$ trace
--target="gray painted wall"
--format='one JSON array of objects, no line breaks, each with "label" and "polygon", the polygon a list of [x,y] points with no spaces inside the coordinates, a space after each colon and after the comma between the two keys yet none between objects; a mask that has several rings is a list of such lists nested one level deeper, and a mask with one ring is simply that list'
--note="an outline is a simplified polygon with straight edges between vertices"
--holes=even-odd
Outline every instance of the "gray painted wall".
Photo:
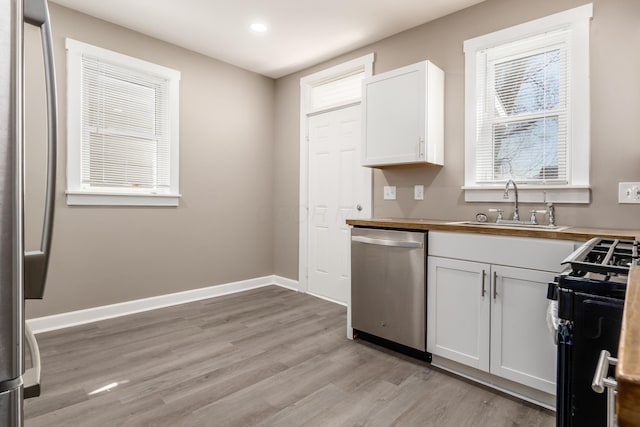
[{"label": "gray painted wall", "polygon": [[[62,126],[53,254],[45,300],[27,302],[27,315],[31,318],[273,274],[298,279],[299,173],[299,77],[374,51],[376,74],[428,58],[445,71],[445,166],[374,171],[374,216],[464,220],[490,205],[465,203],[462,191],[464,140],[464,80],[463,40],[583,4],[586,0],[488,0],[483,3],[391,37],[335,59],[275,81],[79,13],[51,4],[56,52]],[[66,158],[65,134],[66,87],[64,36],[181,70],[181,206],[172,208],[67,207],[64,198]],[[560,205],[557,209],[558,223],[597,227],[640,228],[640,206],[617,205],[617,181],[640,180],[640,144],[636,143],[640,130],[640,78],[639,32],[640,4],[637,0],[594,0],[594,17],[591,28],[592,165],[592,203],[587,206]],[[44,154],[42,143],[44,118],[38,33],[27,27],[26,54],[27,92],[27,248],[37,248],[40,217]],[[382,185],[398,186],[398,201],[382,201]],[[412,185],[425,184],[425,201],[412,201]]]},{"label": "gray painted wall", "polygon": [[[293,278],[298,277],[298,217],[294,215],[299,205],[298,189],[299,123],[299,79],[306,75],[370,52],[375,52],[374,73],[380,73],[428,58],[445,71],[445,167],[375,170],[373,212],[374,217],[422,218],[450,220],[472,219],[476,212],[487,210],[492,204],[466,203],[461,188],[464,178],[464,68],[463,41],[484,34],[588,3],[584,0],[488,0],[477,5],[388,38],[338,58],[278,80],[276,85],[277,99],[275,186],[276,206],[283,215],[276,215],[274,233],[276,252],[274,256],[275,274]],[[640,67],[640,30],[640,2],[636,0],[594,0],[594,15],[591,26],[591,166],[592,203],[588,205],[558,205],[556,211],[558,224],[610,228],[640,228],[640,206],[617,204],[617,182],[622,181],[640,181],[640,79],[637,72]],[[382,195],[383,185],[397,185],[397,201],[384,201]],[[425,201],[413,201],[413,184],[425,184]],[[533,208],[525,205],[522,210]]]},{"label": "gray painted wall", "polygon": [[[275,84],[273,80],[70,10],[51,3],[58,83],[60,115],[60,139],[54,235],[49,278],[44,300],[27,302],[27,314],[30,318],[269,275],[273,273],[273,221],[272,188]],[[181,71],[180,94],[180,187],[182,198],[179,208],[123,207],[68,207],[65,200],[66,172],[66,64],[64,44],[65,36],[149,61]],[[39,106],[42,102],[41,65],[38,34],[35,29],[26,28],[27,134],[27,245],[30,250],[37,248],[41,217],[44,146],[41,142],[44,114]]]}]

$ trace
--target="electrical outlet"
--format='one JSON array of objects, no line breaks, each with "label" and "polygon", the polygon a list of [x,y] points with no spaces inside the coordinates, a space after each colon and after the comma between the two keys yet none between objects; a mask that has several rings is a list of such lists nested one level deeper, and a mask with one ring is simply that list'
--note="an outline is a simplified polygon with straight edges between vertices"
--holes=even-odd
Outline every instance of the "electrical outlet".
[{"label": "electrical outlet", "polygon": [[622,204],[640,204],[640,182],[619,182],[619,188],[618,201]]},{"label": "electrical outlet", "polygon": [[396,200],[396,186],[384,186],[384,200]]},{"label": "electrical outlet", "polygon": [[424,200],[424,185],[414,185],[414,200]]}]

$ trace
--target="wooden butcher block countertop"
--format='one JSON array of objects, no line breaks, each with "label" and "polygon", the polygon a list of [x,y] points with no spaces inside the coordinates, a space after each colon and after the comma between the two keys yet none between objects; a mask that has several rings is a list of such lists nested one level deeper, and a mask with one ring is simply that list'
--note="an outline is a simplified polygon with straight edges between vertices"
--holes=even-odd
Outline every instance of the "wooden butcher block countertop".
[{"label": "wooden butcher block countertop", "polygon": [[630,273],[625,300],[625,304],[619,350],[618,351],[618,364],[616,368],[616,380],[618,384],[617,410],[618,422],[620,427],[640,426],[640,266],[632,266]]},{"label": "wooden butcher block countertop", "polygon": [[556,239],[580,241],[586,241],[594,237],[605,237],[617,239],[636,239],[640,234],[640,230],[620,229],[608,229],[577,227],[563,227],[556,229],[538,229],[503,226],[466,224],[462,222],[437,220],[419,219],[372,218],[374,219],[348,219],[346,223],[353,226],[395,228],[413,230],[426,230],[441,231],[462,232],[497,235]]}]

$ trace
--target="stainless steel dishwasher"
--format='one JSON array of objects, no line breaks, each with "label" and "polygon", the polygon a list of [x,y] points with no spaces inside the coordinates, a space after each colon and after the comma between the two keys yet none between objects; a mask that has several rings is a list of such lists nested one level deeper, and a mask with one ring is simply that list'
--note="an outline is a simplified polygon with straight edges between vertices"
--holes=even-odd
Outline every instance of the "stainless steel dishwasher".
[{"label": "stainless steel dishwasher", "polygon": [[352,324],[355,334],[362,332],[426,353],[426,232],[415,232],[365,228],[352,228],[351,233],[351,251],[352,271],[351,302]]}]

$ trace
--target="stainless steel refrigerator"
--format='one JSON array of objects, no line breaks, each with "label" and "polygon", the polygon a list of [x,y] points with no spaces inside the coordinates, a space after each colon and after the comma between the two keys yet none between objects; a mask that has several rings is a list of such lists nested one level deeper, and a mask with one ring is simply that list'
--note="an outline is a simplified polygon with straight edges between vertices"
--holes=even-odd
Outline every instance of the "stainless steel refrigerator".
[{"label": "stainless steel refrigerator", "polygon": [[[51,31],[46,0],[0,0],[0,427],[23,426],[23,399],[40,394],[39,375],[39,354],[34,336],[24,321],[24,300],[30,298],[42,298],[46,277],[51,244],[56,172],[56,96]],[[25,128],[23,106],[23,29],[25,23],[40,27],[43,46],[47,96],[47,120],[48,134],[47,179],[44,221],[40,250],[25,254],[23,239],[24,161],[23,157],[24,147],[23,132]],[[30,368],[25,370],[25,343],[29,350]]]}]

